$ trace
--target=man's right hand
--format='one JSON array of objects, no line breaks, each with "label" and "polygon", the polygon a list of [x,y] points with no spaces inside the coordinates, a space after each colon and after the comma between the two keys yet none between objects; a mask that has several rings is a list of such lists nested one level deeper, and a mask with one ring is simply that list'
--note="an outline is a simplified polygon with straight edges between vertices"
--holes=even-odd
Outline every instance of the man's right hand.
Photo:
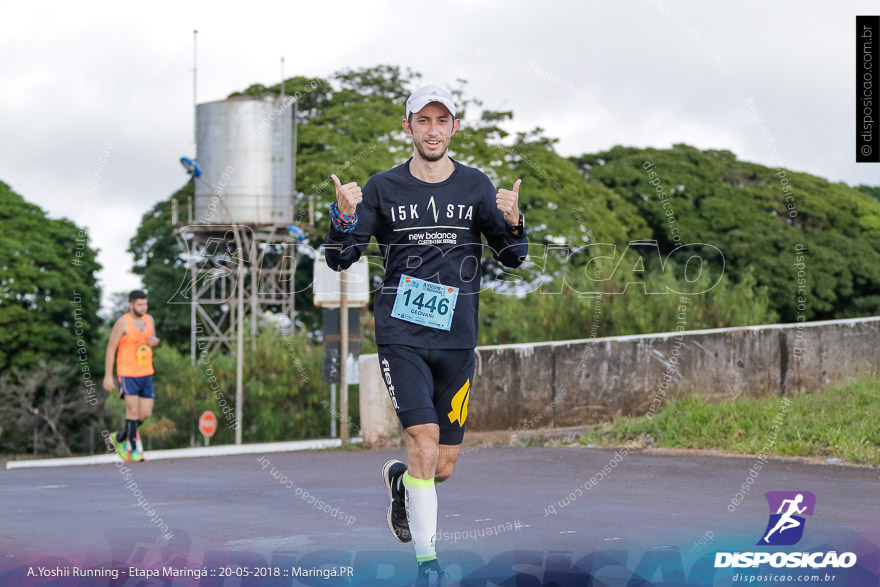
[{"label": "man's right hand", "polygon": [[103,383],[103,387],[107,392],[111,392],[115,389],[115,385],[112,377],[105,376]]},{"label": "man's right hand", "polygon": [[335,184],[338,208],[341,214],[351,217],[355,214],[357,205],[363,200],[363,197],[361,189],[356,182],[352,182],[342,185],[338,177],[334,173],[331,177]]}]

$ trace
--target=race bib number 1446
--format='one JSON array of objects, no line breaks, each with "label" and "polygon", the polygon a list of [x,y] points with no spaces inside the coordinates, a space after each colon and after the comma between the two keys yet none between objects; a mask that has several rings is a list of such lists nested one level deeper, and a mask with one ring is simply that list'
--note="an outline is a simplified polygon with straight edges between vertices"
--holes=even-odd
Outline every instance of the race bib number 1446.
[{"label": "race bib number 1446", "polygon": [[397,293],[391,315],[394,317],[441,330],[450,330],[459,288],[431,282],[405,275],[401,275]]}]

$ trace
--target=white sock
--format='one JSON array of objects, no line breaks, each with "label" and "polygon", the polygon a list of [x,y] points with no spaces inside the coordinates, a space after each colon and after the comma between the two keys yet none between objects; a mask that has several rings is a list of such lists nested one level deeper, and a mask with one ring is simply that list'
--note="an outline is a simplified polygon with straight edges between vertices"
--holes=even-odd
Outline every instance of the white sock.
[{"label": "white sock", "polygon": [[410,532],[412,537],[418,563],[436,559],[435,545],[438,507],[437,496],[433,477],[429,479],[420,479],[412,477],[408,472],[403,475],[403,484],[405,488],[405,503]]}]

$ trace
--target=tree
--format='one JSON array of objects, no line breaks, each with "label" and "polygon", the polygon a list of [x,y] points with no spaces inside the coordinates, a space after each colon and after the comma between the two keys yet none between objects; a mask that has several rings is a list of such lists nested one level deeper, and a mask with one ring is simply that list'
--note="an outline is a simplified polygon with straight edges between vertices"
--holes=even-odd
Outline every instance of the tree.
[{"label": "tree", "polygon": [[[78,361],[77,345],[88,350],[87,357],[94,359],[93,344],[100,322],[98,315],[101,294],[95,274],[101,267],[96,261],[96,253],[91,247],[88,233],[66,219],[50,219],[42,209],[26,201],[6,184],[0,181],[0,247],[4,252],[0,265],[0,371],[15,369],[27,371],[36,366],[41,359],[64,358],[71,362]],[[91,368],[101,363],[89,361]]]},{"label": "tree", "polygon": [[872,315],[880,312],[880,202],[866,195],[871,190],[859,190],[804,173],[739,161],[731,151],[701,150],[680,144],[666,150],[617,147],[601,153],[572,158],[587,178],[603,183],[633,205],[649,225],[653,236],[669,251],[674,246],[676,234],[686,243],[700,242],[711,244],[724,251],[728,276],[739,283],[750,270],[758,284],[766,287],[772,308],[786,323],[798,319],[796,245],[805,248],[806,320]]},{"label": "tree", "polygon": [[870,186],[863,184],[856,186],[856,190],[857,189],[879,201],[880,201],[880,186]]},{"label": "tree", "polygon": [[[4,252],[0,267],[0,373],[4,373],[8,387],[13,373],[34,393],[32,407],[44,406],[43,392],[65,404],[76,408],[86,401],[101,403],[100,380],[102,354],[97,344],[101,322],[98,316],[101,294],[95,274],[100,269],[87,232],[66,219],[50,219],[42,209],[27,202],[6,184],[0,181],[0,246]],[[15,451],[23,450],[30,442],[30,431],[22,429],[19,415],[24,412],[7,409],[0,412],[0,448]],[[55,427],[56,440],[63,453],[70,441],[68,433],[82,423],[77,408],[66,414],[56,414],[50,401],[39,413],[44,426]],[[27,396],[6,397],[23,410]],[[53,367],[51,373],[41,371],[47,360],[67,368]],[[32,423],[34,416],[31,412],[26,421]]]},{"label": "tree", "polygon": [[[71,452],[69,439],[75,432],[78,424],[96,420],[100,415],[101,401],[86,401],[71,384],[72,374],[76,369],[63,362],[56,361],[48,362],[40,360],[35,369],[26,372],[16,371],[4,373],[0,378],[0,422],[4,422],[6,426],[18,432],[20,437],[27,437],[35,425],[44,432],[38,435],[40,441],[39,450],[61,456],[69,456]],[[12,451],[21,450],[21,445],[8,447]]]},{"label": "tree", "polygon": [[[283,335],[273,326],[264,326],[258,336],[254,349],[247,343],[244,349],[244,418],[242,429],[244,441],[267,441],[297,439],[326,435],[329,430],[330,412],[323,408],[322,399],[329,397],[329,386],[322,379],[323,350],[303,335]],[[189,356],[171,347],[159,346],[154,356],[156,367],[155,383],[164,400],[156,403],[153,421],[172,420],[174,425],[155,447],[188,445],[198,437],[197,422],[200,414],[206,410],[214,411],[218,419],[218,430],[211,442],[230,443],[234,441],[234,417],[236,368],[234,354],[200,352],[195,367],[190,364]],[[147,424],[144,429],[145,436],[151,432]],[[357,404],[355,396],[353,406],[356,414]]]},{"label": "tree", "polygon": [[[661,270],[655,268],[645,272],[634,272],[625,267],[595,277],[603,280],[590,281],[582,271],[566,271],[564,278],[535,289],[526,295],[487,292],[481,300],[487,302],[481,310],[479,344],[484,345],[547,340],[547,332],[553,333],[552,340],[593,338],[623,334],[641,334],[676,331],[680,324],[687,330],[773,323],[779,318],[769,307],[766,287],[757,286],[753,274],[747,272],[742,282],[736,283],[729,278],[706,271],[693,283],[683,282],[682,270],[671,261]],[[687,307],[682,317],[680,307]]]}]

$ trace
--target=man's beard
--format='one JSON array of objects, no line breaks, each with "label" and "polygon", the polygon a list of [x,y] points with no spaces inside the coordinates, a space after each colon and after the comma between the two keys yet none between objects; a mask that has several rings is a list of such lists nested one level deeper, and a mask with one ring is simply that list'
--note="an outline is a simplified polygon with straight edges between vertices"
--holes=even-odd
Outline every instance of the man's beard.
[{"label": "man's beard", "polygon": [[447,154],[448,150],[448,143],[442,151],[436,154],[430,155],[425,152],[422,148],[421,142],[415,140],[414,142],[415,147],[421,158],[429,162],[433,162],[438,161],[443,158]]},{"label": "man's beard", "polygon": [[132,308],[131,312],[134,316],[138,318],[142,317],[145,313],[146,312],[138,312],[137,310],[133,309]]}]

